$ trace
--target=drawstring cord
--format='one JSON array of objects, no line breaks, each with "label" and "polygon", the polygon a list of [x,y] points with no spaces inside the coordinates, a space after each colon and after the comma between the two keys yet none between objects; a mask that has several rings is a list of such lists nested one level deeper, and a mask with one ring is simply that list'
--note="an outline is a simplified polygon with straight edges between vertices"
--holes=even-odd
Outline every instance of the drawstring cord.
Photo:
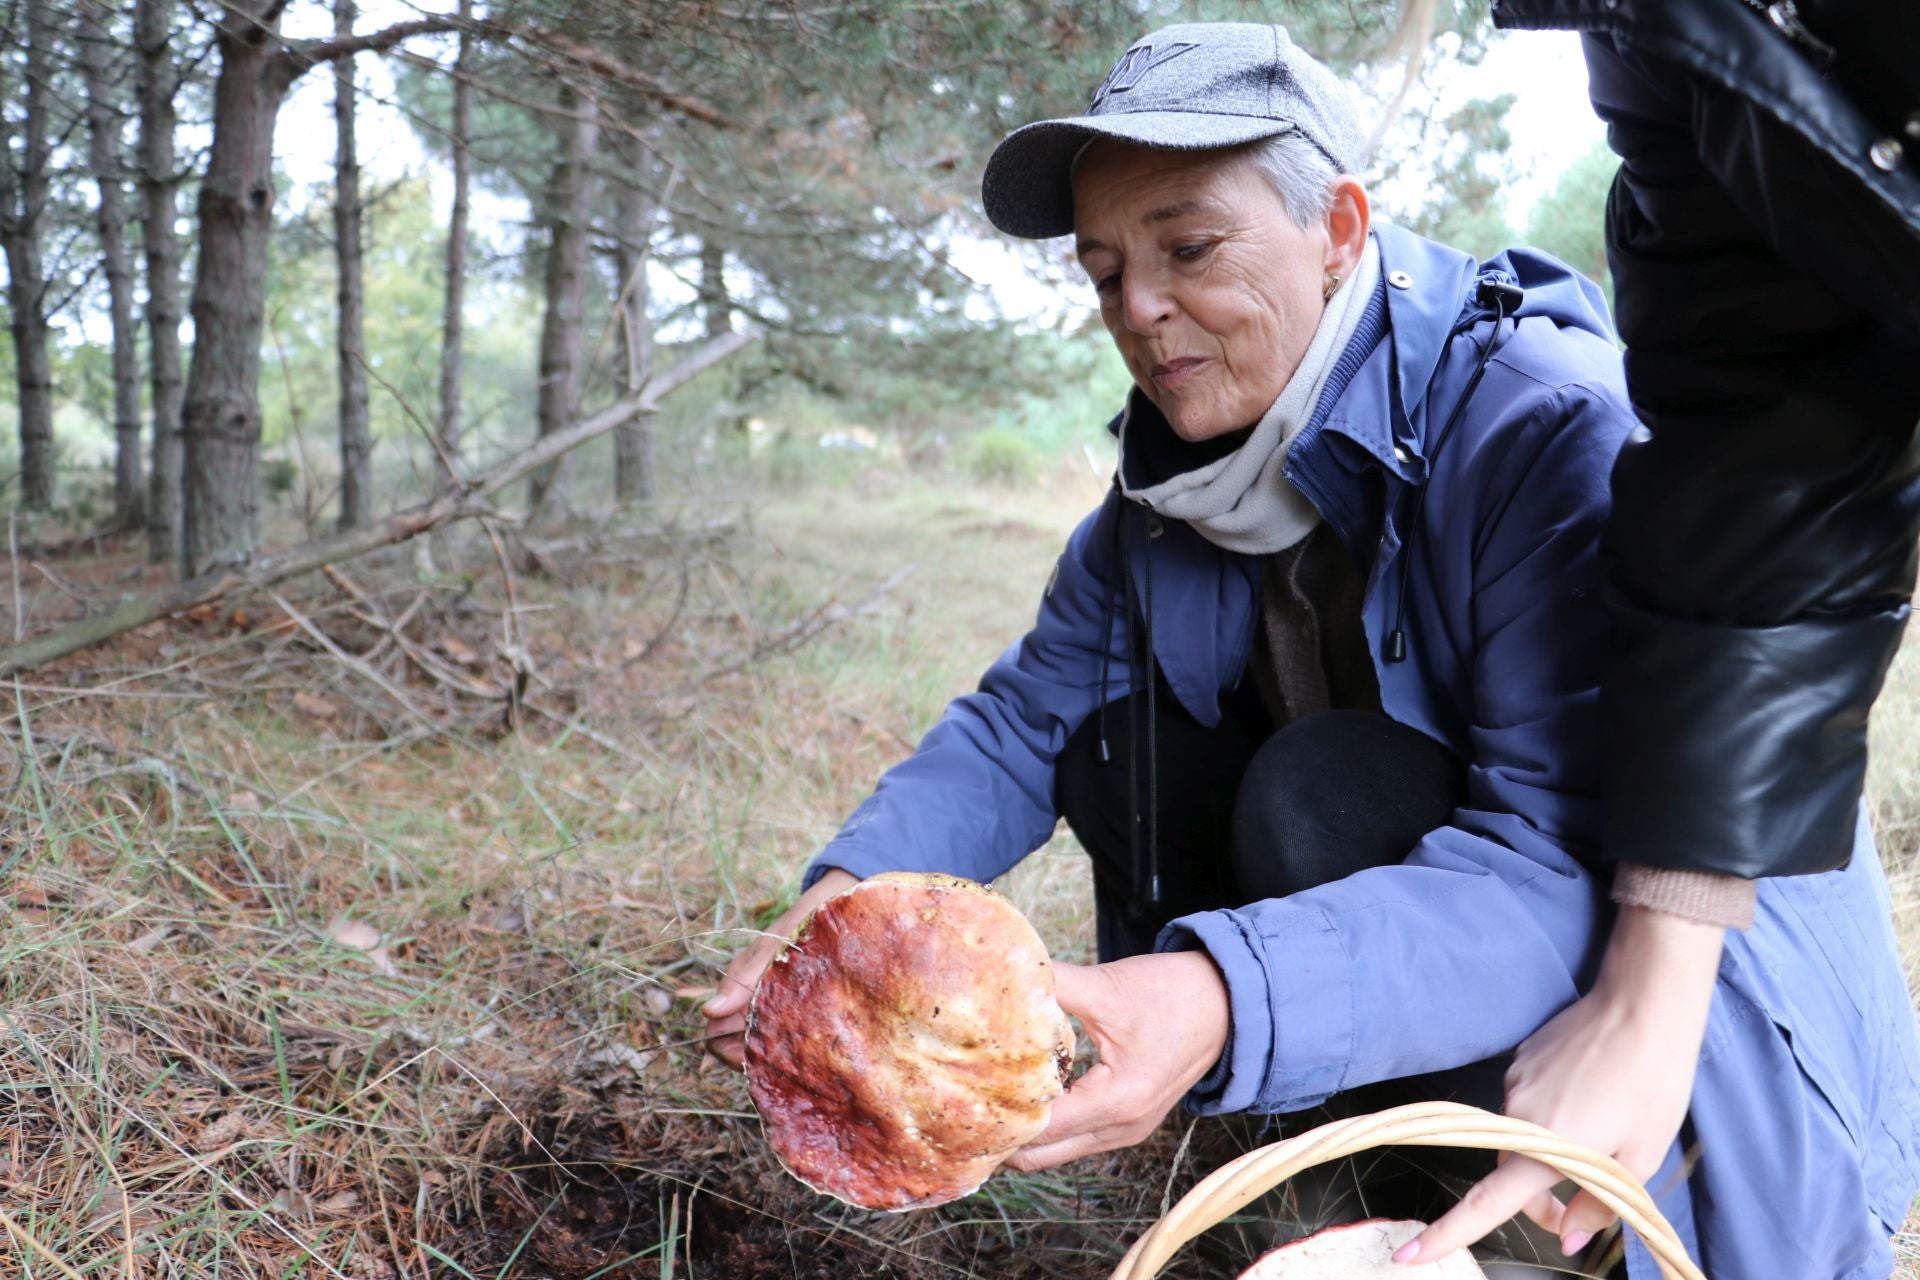
[{"label": "drawstring cord", "polygon": [[[1137,594],[1128,563],[1126,531],[1130,503],[1117,497],[1114,529],[1112,577],[1108,585],[1104,649],[1102,658],[1099,721],[1099,757],[1102,764],[1112,761],[1106,730],[1113,617],[1118,584],[1124,583],[1125,607],[1123,612],[1125,652],[1128,660],[1127,691],[1128,698],[1127,817],[1129,860],[1136,908],[1156,906],[1163,900],[1158,840],[1157,663],[1154,647],[1152,556],[1153,526],[1149,523],[1143,555],[1144,601]],[[1140,829],[1143,824],[1139,808],[1140,735],[1139,731],[1142,653],[1134,631],[1136,610],[1144,619],[1146,777],[1145,862],[1143,869]]]},{"label": "drawstring cord", "polygon": [[1138,675],[1140,666],[1134,628],[1138,602],[1135,584],[1127,561],[1124,531],[1130,505],[1123,500],[1119,509],[1119,521],[1122,531],[1122,557],[1118,568],[1123,578],[1125,598],[1124,616],[1128,665],[1127,729],[1128,733],[1126,818],[1127,822],[1130,877],[1135,909],[1143,905],[1141,890],[1144,883],[1140,841],[1138,766],[1140,733],[1138,726],[1140,704]]},{"label": "drawstring cord", "polygon": [[1156,518],[1149,517],[1143,555],[1145,598],[1145,653],[1146,659],[1148,788],[1147,821],[1148,869],[1145,905],[1158,906],[1162,899],[1158,846],[1157,741],[1157,685],[1153,598],[1152,545],[1156,537]]},{"label": "drawstring cord", "polygon": [[1111,570],[1107,587],[1102,648],[1098,719],[1098,738],[1099,760],[1101,764],[1111,763],[1111,755],[1107,735],[1107,710],[1113,631],[1119,576],[1122,571],[1123,548],[1120,530],[1124,512],[1124,499],[1120,498],[1120,480],[1117,471],[1112,482],[1116,500],[1114,533],[1111,539]]}]

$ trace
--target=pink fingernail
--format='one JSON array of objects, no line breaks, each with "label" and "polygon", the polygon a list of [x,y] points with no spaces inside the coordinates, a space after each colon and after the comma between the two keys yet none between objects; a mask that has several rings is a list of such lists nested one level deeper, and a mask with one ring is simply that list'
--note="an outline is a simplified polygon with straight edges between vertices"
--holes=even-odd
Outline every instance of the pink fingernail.
[{"label": "pink fingernail", "polygon": [[1570,1257],[1582,1251],[1592,1241],[1594,1233],[1589,1231],[1576,1231],[1564,1237],[1561,1243],[1563,1254]]},{"label": "pink fingernail", "polygon": [[1421,1251],[1421,1240],[1417,1238],[1404,1245],[1391,1256],[1391,1261],[1395,1263],[1411,1263],[1418,1257]]}]

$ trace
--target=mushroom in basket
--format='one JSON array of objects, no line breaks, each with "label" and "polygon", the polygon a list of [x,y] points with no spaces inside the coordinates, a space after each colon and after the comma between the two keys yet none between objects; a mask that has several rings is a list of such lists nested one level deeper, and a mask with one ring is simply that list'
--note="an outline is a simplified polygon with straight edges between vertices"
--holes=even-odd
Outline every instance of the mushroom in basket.
[{"label": "mushroom in basket", "polygon": [[1400,1280],[1408,1280],[1417,1274],[1420,1280],[1484,1280],[1484,1273],[1466,1250],[1459,1250],[1441,1262],[1420,1270],[1390,1261],[1393,1252],[1426,1229],[1424,1222],[1371,1219],[1327,1229],[1276,1249],[1260,1258],[1238,1280]]}]

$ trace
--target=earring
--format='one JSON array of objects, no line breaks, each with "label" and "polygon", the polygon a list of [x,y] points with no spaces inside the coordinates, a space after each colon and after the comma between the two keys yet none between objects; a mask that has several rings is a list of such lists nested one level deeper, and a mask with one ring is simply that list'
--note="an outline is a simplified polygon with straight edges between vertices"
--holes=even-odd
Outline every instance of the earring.
[{"label": "earring", "polygon": [[1323,286],[1323,301],[1330,301],[1332,297],[1339,287],[1341,282],[1341,277],[1337,272],[1329,275]]}]

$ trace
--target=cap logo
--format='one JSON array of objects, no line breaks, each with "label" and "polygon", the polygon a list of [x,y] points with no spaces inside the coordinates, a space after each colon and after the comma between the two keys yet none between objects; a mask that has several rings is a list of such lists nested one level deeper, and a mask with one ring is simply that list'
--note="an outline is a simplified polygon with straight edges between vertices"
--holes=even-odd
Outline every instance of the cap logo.
[{"label": "cap logo", "polygon": [[1144,43],[1129,49],[1118,61],[1097,90],[1088,111],[1096,110],[1111,94],[1131,91],[1149,71],[1198,46],[1190,42],[1176,42],[1156,50],[1153,45]]}]

